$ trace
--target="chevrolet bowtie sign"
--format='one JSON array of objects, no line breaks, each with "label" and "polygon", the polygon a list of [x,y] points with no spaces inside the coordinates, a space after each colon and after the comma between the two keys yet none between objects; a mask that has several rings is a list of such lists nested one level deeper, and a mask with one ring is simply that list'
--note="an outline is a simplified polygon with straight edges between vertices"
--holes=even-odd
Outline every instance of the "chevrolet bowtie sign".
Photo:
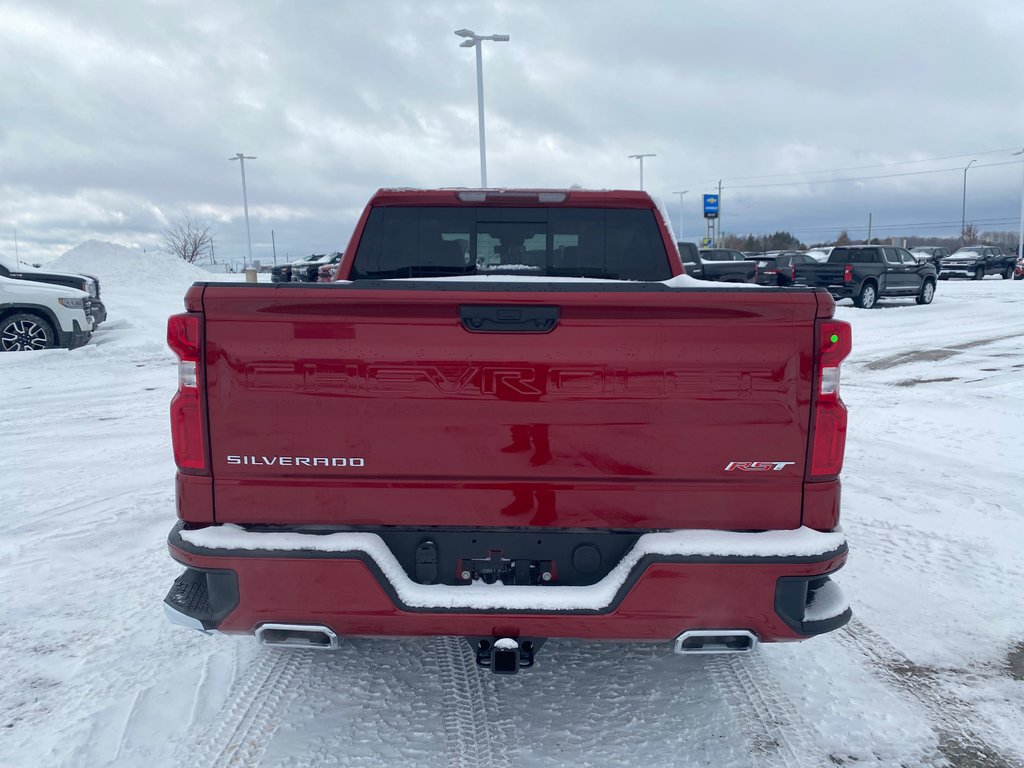
[{"label": "chevrolet bowtie sign", "polygon": [[709,219],[718,217],[719,213],[719,199],[718,195],[712,194],[703,194],[704,210],[704,217]]}]

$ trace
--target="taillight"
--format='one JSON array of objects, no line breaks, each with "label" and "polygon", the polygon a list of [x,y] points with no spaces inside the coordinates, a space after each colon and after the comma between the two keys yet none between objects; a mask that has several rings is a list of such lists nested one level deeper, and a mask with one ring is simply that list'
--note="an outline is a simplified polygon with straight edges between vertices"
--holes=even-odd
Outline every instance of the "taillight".
[{"label": "taillight", "polygon": [[852,346],[851,329],[849,323],[833,320],[818,322],[818,352],[816,390],[813,401],[812,443],[810,460],[807,471],[807,479],[815,481],[836,479],[842,468],[847,428],[847,410],[840,396],[840,364],[850,353]]},{"label": "taillight", "polygon": [[795,281],[796,273],[796,268],[795,266],[791,266],[790,271],[790,279],[791,281]]},{"label": "taillight", "polygon": [[206,471],[206,461],[202,423],[202,412],[199,387],[201,340],[201,315],[197,313],[185,313],[171,316],[168,320],[167,331],[167,344],[179,359],[178,368],[178,389],[170,404],[171,429],[174,458],[179,469]]},{"label": "taillight", "polygon": [[843,277],[844,282],[851,282],[853,279],[853,266],[851,263],[847,263],[844,268],[844,272]]}]

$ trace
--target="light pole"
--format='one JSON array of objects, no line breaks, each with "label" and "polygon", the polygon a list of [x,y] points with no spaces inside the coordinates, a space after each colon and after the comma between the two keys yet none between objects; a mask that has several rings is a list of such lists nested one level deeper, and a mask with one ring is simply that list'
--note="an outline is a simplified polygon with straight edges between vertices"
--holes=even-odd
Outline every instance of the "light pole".
[{"label": "light pole", "polygon": [[509,41],[510,36],[497,34],[491,35],[476,35],[473,31],[466,29],[461,29],[454,32],[458,36],[466,38],[459,46],[466,48],[476,47],[476,61],[478,105],[479,143],[481,183],[481,188],[487,188],[486,156],[484,109],[483,79],[482,60],[482,42],[486,40],[497,42]]},{"label": "light pole", "polygon": [[680,201],[679,224],[680,228],[677,236],[681,238],[683,229],[683,196],[688,193],[688,190],[674,192],[673,194],[678,194],[680,197]]},{"label": "light pole", "polygon": [[249,268],[252,264],[251,240],[248,211],[246,185],[244,167],[244,161],[247,159],[257,159],[256,156],[244,156],[244,154],[239,152],[233,157],[229,158],[230,161],[238,160],[240,163],[243,198],[243,203],[247,234],[248,256],[248,260],[244,267]]},{"label": "light pole", "polygon": [[972,160],[964,169],[963,186],[962,211],[961,244],[965,244],[966,217],[965,218],[966,208],[966,192],[967,172],[972,165],[978,161]]},{"label": "light pole", "polygon": [[[1020,260],[1024,260],[1024,178],[1022,178],[1021,211],[1019,229],[1018,258]],[[1021,150],[1012,154],[1016,155],[1020,155],[1024,154],[1024,149]]]},{"label": "light pole", "polygon": [[649,153],[643,154],[635,154],[627,156],[633,159],[638,159],[640,168],[640,190],[644,190],[643,167],[643,162],[645,157],[654,157],[657,155]]}]

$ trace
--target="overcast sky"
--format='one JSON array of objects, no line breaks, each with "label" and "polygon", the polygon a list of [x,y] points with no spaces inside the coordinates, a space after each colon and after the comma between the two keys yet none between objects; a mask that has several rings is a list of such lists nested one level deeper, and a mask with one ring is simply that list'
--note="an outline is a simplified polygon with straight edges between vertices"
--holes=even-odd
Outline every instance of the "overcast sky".
[{"label": "overcast sky", "polygon": [[273,230],[279,259],[343,248],[368,195],[381,186],[478,186],[480,179],[474,50],[460,48],[456,28],[511,35],[511,41],[484,43],[488,180],[492,186],[638,188],[639,167],[629,154],[646,153],[644,187],[666,201],[677,228],[682,198],[683,236],[697,239],[704,229],[699,197],[722,181],[723,230],[735,234],[790,229],[807,242],[829,240],[843,227],[862,237],[871,212],[876,234],[956,234],[960,227],[964,166],[976,158],[967,178],[967,218],[984,229],[1017,230],[1023,167],[1010,152],[1024,146],[1024,7],[1022,0],[859,0],[855,2],[755,0],[420,2],[357,1],[137,0],[0,2],[0,252],[13,254],[15,227],[22,257],[44,261],[89,238],[153,248],[165,226],[184,210],[214,224],[218,257],[241,257],[246,245],[238,163],[227,160],[238,151],[259,158],[246,163],[254,258],[270,261]]}]

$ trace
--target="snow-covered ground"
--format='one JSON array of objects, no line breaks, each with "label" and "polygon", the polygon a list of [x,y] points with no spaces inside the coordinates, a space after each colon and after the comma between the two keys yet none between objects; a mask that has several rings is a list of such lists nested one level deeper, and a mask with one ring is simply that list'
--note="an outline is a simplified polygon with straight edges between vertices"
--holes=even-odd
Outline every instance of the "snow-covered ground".
[{"label": "snow-covered ground", "polygon": [[840,632],[799,644],[762,646],[754,656],[679,658],[658,647],[549,640],[533,669],[508,679],[477,671],[462,640],[347,641],[337,653],[261,651],[251,639],[201,635],[166,623],[161,602],[179,568],[166,555],[164,538],[174,519],[173,471],[166,408],[176,384],[173,356],[163,344],[165,316],[181,309],[184,290],[195,279],[224,279],[167,258],[90,243],[68,253],[52,266],[98,274],[110,317],[86,348],[0,355],[0,507],[3,529],[0,539],[0,766],[369,766],[398,765],[577,766],[1024,766],[1024,294],[1024,283],[994,279],[940,283],[934,305],[888,300],[870,312],[841,305],[838,315],[854,323],[855,351],[844,367],[844,397],[852,413],[842,502],[852,555],[839,579],[854,606],[855,621]]}]

